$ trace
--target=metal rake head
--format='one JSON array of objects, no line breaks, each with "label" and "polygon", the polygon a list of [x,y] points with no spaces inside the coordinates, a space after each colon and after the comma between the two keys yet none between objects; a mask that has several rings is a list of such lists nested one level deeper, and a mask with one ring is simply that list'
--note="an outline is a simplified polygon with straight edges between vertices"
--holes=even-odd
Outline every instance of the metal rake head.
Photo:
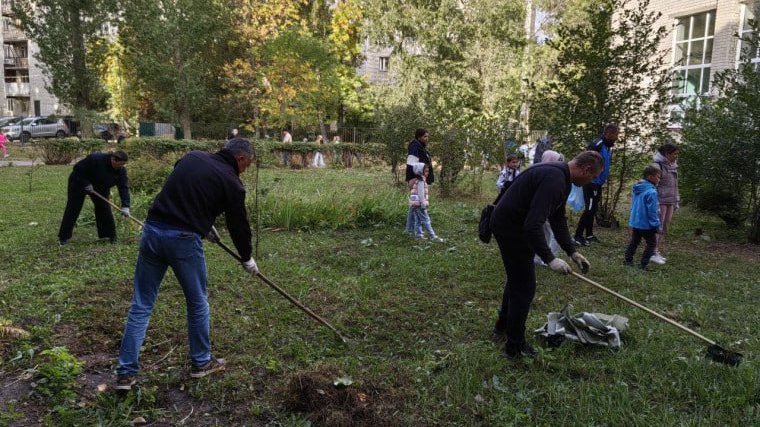
[{"label": "metal rake head", "polygon": [[708,347],[705,357],[710,359],[716,362],[727,364],[731,366],[738,366],[741,362],[744,356],[740,353],[731,351],[724,348],[716,344],[713,344]]}]

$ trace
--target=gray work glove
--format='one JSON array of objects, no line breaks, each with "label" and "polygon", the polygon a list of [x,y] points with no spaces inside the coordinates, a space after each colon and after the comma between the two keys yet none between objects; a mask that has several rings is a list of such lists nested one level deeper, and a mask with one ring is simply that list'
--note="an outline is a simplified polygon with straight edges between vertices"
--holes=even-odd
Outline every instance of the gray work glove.
[{"label": "gray work glove", "polygon": [[243,268],[249,273],[253,275],[259,274],[259,270],[255,261],[252,257],[249,260],[243,263]]},{"label": "gray work glove", "polygon": [[572,272],[572,270],[569,264],[560,258],[554,258],[549,264],[549,266],[552,270],[561,274],[568,274]]},{"label": "gray work glove", "polygon": [[120,210],[123,216],[126,217],[130,217],[130,208],[128,207],[122,207]]},{"label": "gray work glove", "polygon": [[587,273],[590,267],[590,263],[589,262],[584,256],[577,252],[575,252],[571,257],[573,261],[577,264],[583,274]]},{"label": "gray work glove", "polygon": [[85,186],[84,190],[88,193],[94,193],[94,188],[92,184],[89,184]]}]

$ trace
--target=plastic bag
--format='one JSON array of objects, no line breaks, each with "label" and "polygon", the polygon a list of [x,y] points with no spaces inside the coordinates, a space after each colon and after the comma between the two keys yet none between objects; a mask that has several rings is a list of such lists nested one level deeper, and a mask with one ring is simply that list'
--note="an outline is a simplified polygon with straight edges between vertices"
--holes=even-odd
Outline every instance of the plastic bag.
[{"label": "plastic bag", "polygon": [[576,184],[571,184],[571,191],[568,197],[567,202],[573,212],[577,213],[582,211],[585,206],[583,188],[575,185]]}]

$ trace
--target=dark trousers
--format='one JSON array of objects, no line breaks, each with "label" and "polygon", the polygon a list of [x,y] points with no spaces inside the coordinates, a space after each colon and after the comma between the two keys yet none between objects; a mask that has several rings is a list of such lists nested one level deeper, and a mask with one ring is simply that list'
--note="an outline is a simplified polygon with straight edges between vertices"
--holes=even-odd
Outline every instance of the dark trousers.
[{"label": "dark trousers", "polygon": [[646,244],[641,260],[641,266],[646,267],[656,248],[656,237],[657,229],[650,229],[646,230],[642,229],[632,228],[631,239],[625,252],[625,259],[626,263],[632,263],[634,255],[642,238],[645,240]]},{"label": "dark trousers", "polygon": [[535,266],[533,261],[534,253],[527,245],[516,243],[508,237],[493,234],[499,246],[507,277],[504,288],[501,307],[496,325],[496,330],[505,331],[508,345],[519,345],[526,342],[525,327],[531,304],[535,294],[536,285]]},{"label": "dark trousers", "polygon": [[584,186],[583,191],[585,204],[585,208],[579,221],[575,234],[576,237],[583,237],[585,231],[585,236],[589,236],[593,235],[593,227],[595,217],[601,197],[601,186],[597,184],[592,183]]},{"label": "dark trousers", "polygon": [[[64,241],[69,240],[72,236],[74,227],[83,206],[85,198],[87,194],[82,183],[70,175],[68,186],[68,194],[66,206],[63,218],[60,226],[58,235],[59,241]],[[116,235],[115,222],[111,211],[111,207],[105,202],[95,196],[89,195],[94,204],[94,208],[98,237],[115,239]],[[95,190],[104,197],[108,197],[109,189],[97,188]]]}]

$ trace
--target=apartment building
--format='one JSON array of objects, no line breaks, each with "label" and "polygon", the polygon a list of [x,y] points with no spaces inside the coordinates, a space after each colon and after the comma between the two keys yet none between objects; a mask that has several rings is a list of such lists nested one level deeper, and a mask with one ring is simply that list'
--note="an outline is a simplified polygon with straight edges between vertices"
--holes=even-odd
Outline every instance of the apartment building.
[{"label": "apartment building", "polygon": [[749,21],[756,18],[755,14],[760,4],[760,0],[651,0],[650,9],[661,12],[662,16],[656,25],[662,25],[672,30],[662,43],[661,50],[671,52],[670,66],[673,71],[674,83],[672,91],[673,103],[670,108],[672,118],[676,118],[683,113],[683,106],[698,99],[699,96],[717,95],[712,85],[713,78],[718,72],[728,69],[735,69],[740,61],[750,61],[760,66],[760,53],[758,49],[740,41],[735,35],[750,32]]},{"label": "apartment building", "polygon": [[362,76],[371,84],[392,84],[393,81],[390,73],[392,48],[375,45],[365,39],[362,45],[362,54],[365,58],[363,63],[357,69],[357,73]]},{"label": "apartment building", "polygon": [[47,91],[44,77],[40,67],[34,57],[38,50],[37,45],[24,34],[18,27],[18,22],[12,10],[13,0],[0,0],[0,9],[2,13],[2,30],[0,37],[3,46],[2,59],[2,75],[4,83],[0,88],[0,116],[44,116],[61,113],[58,100]]}]

